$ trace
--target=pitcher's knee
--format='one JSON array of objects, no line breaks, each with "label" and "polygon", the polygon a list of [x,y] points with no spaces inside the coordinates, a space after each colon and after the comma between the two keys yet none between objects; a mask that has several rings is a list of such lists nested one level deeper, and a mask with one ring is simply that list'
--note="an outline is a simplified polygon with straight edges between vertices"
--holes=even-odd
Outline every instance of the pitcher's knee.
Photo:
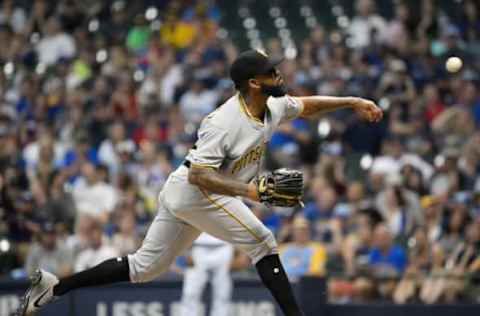
[{"label": "pitcher's knee", "polygon": [[141,248],[132,255],[127,256],[129,260],[130,278],[131,282],[135,283],[139,283],[148,282],[153,280],[157,277],[163,273],[168,270],[173,261],[174,261],[175,257],[166,252],[154,253],[145,250]]},{"label": "pitcher's knee", "polygon": [[278,253],[277,243],[273,234],[270,230],[268,233],[264,234],[262,238],[258,242],[255,246],[248,250],[247,252],[251,260],[254,265],[265,256]]}]

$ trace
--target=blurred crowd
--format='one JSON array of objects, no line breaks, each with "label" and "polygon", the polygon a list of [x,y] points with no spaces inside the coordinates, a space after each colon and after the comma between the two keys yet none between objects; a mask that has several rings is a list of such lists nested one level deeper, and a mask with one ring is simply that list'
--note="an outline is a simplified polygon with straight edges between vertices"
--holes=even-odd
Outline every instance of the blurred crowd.
[{"label": "blurred crowd", "polygon": [[[416,11],[409,1],[391,1],[393,16],[379,15],[373,0],[356,0],[354,13],[340,26],[329,29],[316,25],[296,43],[298,48],[280,67],[291,95],[355,95],[373,99],[386,111],[383,123],[369,125],[347,110],[308,120],[298,119],[283,125],[270,142],[265,166],[270,169],[282,166],[301,169],[305,174],[305,209],[271,209],[255,204],[251,208],[277,236],[286,270],[293,281],[307,275],[328,276],[328,299],[335,303],[382,301],[435,303],[439,302],[480,301],[480,133],[476,131],[480,123],[480,58],[480,6],[476,0],[455,1],[455,10],[445,10],[433,0],[420,0]],[[227,71],[240,49],[221,29],[222,11],[214,1],[113,1],[39,0],[24,2],[3,0],[0,9],[0,95],[0,277],[21,279],[39,267],[63,276],[91,267],[105,259],[135,251],[156,211],[156,197],[169,173],[180,164],[196,138],[196,130],[203,117],[235,93]],[[275,38],[266,40],[265,50],[271,55],[285,55],[281,42]],[[459,57],[464,64],[458,72],[448,72],[444,65],[451,56]],[[245,274],[245,259],[237,253],[235,270]]]}]

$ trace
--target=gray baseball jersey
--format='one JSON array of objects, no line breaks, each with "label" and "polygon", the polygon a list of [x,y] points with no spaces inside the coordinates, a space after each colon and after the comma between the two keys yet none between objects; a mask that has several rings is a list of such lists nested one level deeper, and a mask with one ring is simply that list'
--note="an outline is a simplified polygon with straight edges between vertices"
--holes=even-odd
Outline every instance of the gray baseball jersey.
[{"label": "gray baseball jersey", "polygon": [[[189,169],[183,164],[170,175],[159,196],[159,211],[147,234],[143,246],[134,254],[129,257],[131,280],[135,282],[147,281],[164,271],[171,261],[189,247],[202,231],[233,244],[248,254],[254,264],[267,255],[278,252],[274,236],[240,199],[210,192],[189,183],[188,178]],[[214,168],[224,175],[245,183],[251,181],[258,172],[261,166],[266,146],[278,125],[299,116],[303,109],[303,104],[299,99],[289,96],[268,99],[263,122],[256,119],[250,114],[242,97],[237,93],[204,119],[198,131],[198,140],[186,157],[190,164],[199,167]]]},{"label": "gray baseball jersey", "polygon": [[266,146],[277,126],[284,121],[297,117],[302,110],[302,103],[296,98],[289,96],[278,98],[269,98],[267,102],[267,109],[263,123],[250,115],[242,97],[237,94],[228,100],[220,107],[205,118],[198,132],[198,140],[194,148],[187,155],[186,159],[195,165],[217,168],[223,174],[243,182],[248,182],[258,173]]}]

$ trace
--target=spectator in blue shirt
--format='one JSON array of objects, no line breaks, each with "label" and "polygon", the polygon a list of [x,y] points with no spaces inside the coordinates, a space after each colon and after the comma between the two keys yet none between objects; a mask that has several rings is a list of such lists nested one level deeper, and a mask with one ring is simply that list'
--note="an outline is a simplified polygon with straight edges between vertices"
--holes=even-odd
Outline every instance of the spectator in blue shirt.
[{"label": "spectator in blue shirt", "polygon": [[271,151],[273,160],[279,165],[290,167],[298,165],[304,152],[303,147],[308,146],[311,142],[311,136],[309,133],[309,126],[307,121],[303,119],[296,119],[283,125],[281,125],[278,130],[272,136],[272,138],[269,144],[269,150]]},{"label": "spectator in blue shirt", "polygon": [[301,277],[306,275],[315,276],[324,276],[326,271],[327,253],[326,248],[321,243],[311,240],[310,224],[308,220],[300,215],[293,220],[292,231],[293,239],[291,243],[284,244],[280,249],[281,259],[284,265],[287,274],[290,280],[294,282],[298,281]]},{"label": "spectator in blue shirt", "polygon": [[307,204],[303,210],[303,214],[309,221],[326,220],[330,219],[334,214],[334,210],[337,203],[338,197],[336,192],[333,187],[327,186],[320,191],[319,194],[316,194],[313,201],[307,203]]},{"label": "spectator in blue shirt", "polygon": [[392,235],[385,224],[382,223],[377,225],[374,231],[373,245],[374,245],[369,254],[369,264],[375,275],[382,277],[398,275],[405,270],[407,263],[407,257],[404,249],[398,245],[394,244]]}]

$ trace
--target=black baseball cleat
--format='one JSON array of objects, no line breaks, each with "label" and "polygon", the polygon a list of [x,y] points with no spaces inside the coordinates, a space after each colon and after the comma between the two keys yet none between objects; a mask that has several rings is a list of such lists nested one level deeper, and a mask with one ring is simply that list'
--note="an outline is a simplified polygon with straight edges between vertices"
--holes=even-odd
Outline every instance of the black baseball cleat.
[{"label": "black baseball cleat", "polygon": [[55,285],[59,282],[58,278],[54,275],[48,272],[41,270],[37,270],[30,278],[31,284],[29,288],[24,295],[21,300],[20,305],[14,315],[17,316],[31,316],[33,315],[44,306],[57,298],[53,294],[53,289]]}]

